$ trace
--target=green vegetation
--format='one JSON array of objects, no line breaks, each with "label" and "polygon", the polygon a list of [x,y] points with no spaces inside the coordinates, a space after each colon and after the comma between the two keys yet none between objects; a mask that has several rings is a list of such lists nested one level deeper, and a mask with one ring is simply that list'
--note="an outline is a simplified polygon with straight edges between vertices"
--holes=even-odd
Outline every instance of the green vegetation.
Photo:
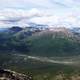
[{"label": "green vegetation", "polygon": [[0,64],[1,67],[6,69],[7,68],[17,72],[27,74],[28,72],[33,74],[33,76],[34,80],[53,80],[58,80],[55,78],[57,78],[57,76],[62,76],[62,77],[61,79],[57,79],[59,80],[64,80],[62,78],[63,78],[63,75],[64,75],[66,79],[71,77],[72,76],[78,75],[79,77],[80,73],[80,68],[75,66],[70,65],[72,66],[67,65],[59,64],[43,63],[38,61],[30,60],[26,60],[26,61],[25,63],[24,58],[12,55],[13,54],[5,54],[7,55],[3,54],[0,54],[0,61],[2,60],[2,64],[1,66],[1,61]]},{"label": "green vegetation", "polygon": [[38,32],[36,33],[31,36],[25,35],[24,39],[22,35],[18,35],[13,33],[9,34],[11,33],[0,33],[0,67],[3,68],[7,68],[12,70],[15,71],[27,74],[27,72],[32,72],[34,77],[34,80],[67,80],[65,79],[56,79],[57,75],[62,76],[62,74],[67,75],[65,76],[71,78],[68,76],[74,75],[76,70],[77,70],[77,73],[80,73],[80,69],[77,67],[71,65],[57,64],[41,62],[36,60],[29,59],[25,59],[25,58],[21,56],[22,57],[18,56],[15,56],[15,54],[20,54],[20,53],[22,54],[34,56],[40,56],[45,57],[43,56],[51,57],[55,56],[57,57],[70,56],[68,57],[72,56],[76,56],[80,54],[80,42],[76,40],[78,39],[76,38],[72,39],[74,38],[66,37],[66,35],[65,34],[59,35],[53,34],[55,33],[41,34],[41,32]]},{"label": "green vegetation", "polygon": [[48,56],[66,56],[79,55],[80,51],[80,43],[76,41],[72,40],[70,40],[70,39],[65,37],[63,38],[59,37],[55,38],[52,37],[52,35],[46,35],[48,36],[42,35],[41,36],[37,36],[35,39],[35,37],[31,37],[29,40],[31,44],[31,52],[30,50],[31,54],[32,55],[45,56],[45,55]]},{"label": "green vegetation", "polygon": [[[25,37],[23,38],[21,38],[22,34],[21,36],[17,34],[20,34],[20,31],[19,33],[18,33],[13,34],[12,32],[11,36],[9,33],[0,33],[0,52],[6,52],[10,53],[15,52],[23,53],[24,55],[24,53],[29,55],[44,56],[68,56],[79,55],[80,51],[80,42],[76,40],[78,39],[75,37],[71,38],[66,35],[68,34],[64,34],[64,32],[61,33],[47,32],[44,33],[38,32],[34,34],[32,35],[34,36],[25,35]],[[68,35],[71,36],[71,35],[72,34]],[[24,34],[23,35],[24,37]]]}]

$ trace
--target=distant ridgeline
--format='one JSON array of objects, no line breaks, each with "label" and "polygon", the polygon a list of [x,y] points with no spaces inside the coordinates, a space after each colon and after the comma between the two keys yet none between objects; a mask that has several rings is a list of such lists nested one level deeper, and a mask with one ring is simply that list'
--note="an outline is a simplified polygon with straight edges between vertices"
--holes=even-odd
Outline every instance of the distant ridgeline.
[{"label": "distant ridgeline", "polygon": [[16,26],[11,27],[13,28],[8,28],[4,30],[5,29],[0,30],[0,52],[3,53],[1,52],[6,53],[13,53],[11,52],[17,53],[21,53],[30,55],[45,56],[64,56],[79,55],[80,53],[80,36],[79,29],[77,33],[77,31],[74,31],[78,29],[68,29],[63,27],[57,28],[49,28],[51,29],[47,28],[39,27],[40,28],[36,27],[27,27],[23,28]]}]

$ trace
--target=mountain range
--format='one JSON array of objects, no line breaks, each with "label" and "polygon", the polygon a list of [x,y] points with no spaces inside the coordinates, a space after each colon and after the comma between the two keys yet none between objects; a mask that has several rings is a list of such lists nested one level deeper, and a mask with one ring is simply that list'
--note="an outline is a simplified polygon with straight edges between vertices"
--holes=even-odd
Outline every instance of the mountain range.
[{"label": "mountain range", "polygon": [[[16,52],[17,54],[17,52],[25,54],[40,56],[66,56],[75,55],[79,55],[80,51],[79,52],[80,46],[80,34],[79,30],[80,28],[73,28],[71,29],[63,27],[55,27],[51,28],[47,27],[42,27],[47,25],[34,25],[37,27],[35,27],[31,25],[31,26],[23,28],[18,26],[12,26],[11,28],[1,29],[0,30],[0,52],[9,53]],[[38,27],[39,26],[41,27]]]}]

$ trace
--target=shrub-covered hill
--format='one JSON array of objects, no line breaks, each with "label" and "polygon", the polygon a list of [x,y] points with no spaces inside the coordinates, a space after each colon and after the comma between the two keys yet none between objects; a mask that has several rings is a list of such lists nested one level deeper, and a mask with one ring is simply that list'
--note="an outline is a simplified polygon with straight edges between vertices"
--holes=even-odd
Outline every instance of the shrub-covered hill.
[{"label": "shrub-covered hill", "polygon": [[[29,55],[44,56],[66,56],[79,55],[80,53],[80,39],[78,35],[76,35],[69,30],[64,28],[59,28],[61,29],[55,29],[51,31],[50,30],[46,30],[33,33],[34,32],[30,32],[32,34],[30,35],[27,34],[28,32],[29,31],[25,30],[26,32],[26,35],[25,33],[24,31],[24,30],[22,30],[16,33],[16,32],[11,34],[10,35],[11,31],[10,32],[6,32],[0,33],[0,52],[4,52],[8,53],[6,52],[10,53],[15,52],[24,53]],[[24,36],[24,33],[25,35],[25,37],[21,37]]]},{"label": "shrub-covered hill", "polygon": [[78,36],[75,35],[71,33],[65,32],[58,32],[48,31],[44,31],[46,32],[42,32],[35,34],[29,38],[30,44],[31,44],[30,53],[32,55],[45,56],[45,55],[48,56],[64,56],[79,55],[80,53],[80,44]]}]

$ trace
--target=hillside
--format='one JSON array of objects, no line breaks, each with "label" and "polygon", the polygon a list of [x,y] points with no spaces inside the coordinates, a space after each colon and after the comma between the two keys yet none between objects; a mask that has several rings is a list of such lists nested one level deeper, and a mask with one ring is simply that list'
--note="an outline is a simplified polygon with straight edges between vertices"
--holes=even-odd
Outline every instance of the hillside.
[{"label": "hillside", "polygon": [[42,30],[37,29],[37,31],[35,28],[31,27],[32,28],[27,28],[23,29],[18,27],[13,27],[8,30],[4,32],[0,32],[0,52],[3,53],[1,52],[6,53],[12,53],[12,52],[25,54],[29,55],[44,56],[70,56],[79,55],[80,53],[80,41],[79,34],[77,35],[75,34],[69,29],[63,27],[59,28],[48,29]]},{"label": "hillside", "polygon": [[33,34],[30,38],[29,36],[29,41],[31,45],[30,55],[31,53],[31,55],[46,56],[44,55],[49,56],[66,56],[79,55],[80,53],[80,44],[79,40],[80,40],[78,36],[76,35],[75,35],[67,29],[63,28],[65,29],[62,28],[61,30],[61,27],[59,31],[59,29],[57,30],[50,30],[52,31],[49,30],[43,31],[36,34]]}]

